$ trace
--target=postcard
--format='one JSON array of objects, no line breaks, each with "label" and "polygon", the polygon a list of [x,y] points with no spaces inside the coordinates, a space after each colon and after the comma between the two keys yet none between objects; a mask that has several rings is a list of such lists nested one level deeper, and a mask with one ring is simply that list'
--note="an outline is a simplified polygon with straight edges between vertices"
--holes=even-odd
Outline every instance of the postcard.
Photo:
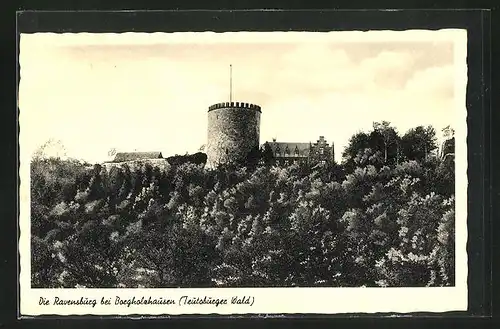
[{"label": "postcard", "polygon": [[50,314],[65,315],[316,314],[441,312],[467,310],[467,144],[466,139],[467,31],[447,28],[442,30],[301,32],[57,33],[20,34],[19,126],[20,158],[20,312],[23,317]]}]

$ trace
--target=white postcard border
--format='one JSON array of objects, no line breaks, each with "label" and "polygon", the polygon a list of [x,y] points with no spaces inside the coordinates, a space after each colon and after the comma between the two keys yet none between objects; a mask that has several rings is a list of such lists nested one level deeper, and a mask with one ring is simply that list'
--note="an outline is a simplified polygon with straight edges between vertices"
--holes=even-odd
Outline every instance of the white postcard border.
[{"label": "white postcard border", "polygon": [[[467,254],[466,250],[467,238],[467,126],[466,95],[467,73],[466,59],[467,47],[467,34],[465,30],[455,30],[448,29],[437,31],[370,31],[370,41],[424,41],[453,40],[455,44],[455,86],[456,116],[455,120],[456,156],[456,286],[439,288],[206,288],[200,289],[182,288],[160,289],[31,289],[30,248],[30,179],[29,160],[31,156],[22,146],[31,132],[22,130],[23,112],[20,108],[20,218],[19,222],[20,236],[19,242],[20,264],[20,315],[31,316],[47,314],[70,315],[128,315],[133,314],[152,315],[207,314],[272,314],[313,313],[318,314],[387,312],[392,313],[458,311],[467,309]],[[278,32],[268,33],[264,39],[262,33],[248,32],[248,42],[261,41],[277,42],[299,38],[301,33],[309,33],[308,40],[314,42],[329,38],[334,41],[345,41],[354,42],[361,38],[366,41],[366,32],[350,32],[313,33],[307,32]],[[175,305],[128,305],[115,306],[116,296],[123,300],[145,297],[171,299],[175,301]],[[213,299],[228,299],[228,305],[179,305],[179,301],[182,296],[199,297],[209,296]],[[97,300],[95,306],[87,305],[57,306],[52,303],[55,297],[62,299],[88,298]],[[195,33],[173,33],[171,42],[189,42]],[[230,304],[232,296],[248,297],[252,304]],[[238,33],[223,33],[228,42],[236,37],[241,41]],[[204,32],[206,42],[215,42],[212,32]],[[41,297],[50,300],[50,305],[40,306]],[[104,43],[108,42],[104,34],[98,39]],[[111,305],[103,305],[100,301],[111,300]]]}]

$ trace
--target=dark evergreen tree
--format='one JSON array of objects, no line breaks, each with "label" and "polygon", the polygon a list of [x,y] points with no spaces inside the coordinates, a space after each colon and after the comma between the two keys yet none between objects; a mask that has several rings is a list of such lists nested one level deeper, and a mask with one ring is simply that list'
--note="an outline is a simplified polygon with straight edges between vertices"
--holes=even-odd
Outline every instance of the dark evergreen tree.
[{"label": "dark evergreen tree", "polygon": [[271,147],[267,141],[265,144],[264,142],[263,148],[261,151],[261,158],[263,163],[267,165],[273,164],[275,159],[274,154]]}]

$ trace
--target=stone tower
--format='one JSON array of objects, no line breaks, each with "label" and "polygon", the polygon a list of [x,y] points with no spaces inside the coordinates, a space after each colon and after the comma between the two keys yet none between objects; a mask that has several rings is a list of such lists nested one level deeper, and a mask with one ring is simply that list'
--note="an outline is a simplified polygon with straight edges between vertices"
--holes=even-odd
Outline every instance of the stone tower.
[{"label": "stone tower", "polygon": [[253,104],[238,102],[226,102],[215,104],[209,107],[208,112],[207,161],[207,165],[213,167],[217,166],[218,164],[244,161],[251,150],[259,147],[261,106]]}]

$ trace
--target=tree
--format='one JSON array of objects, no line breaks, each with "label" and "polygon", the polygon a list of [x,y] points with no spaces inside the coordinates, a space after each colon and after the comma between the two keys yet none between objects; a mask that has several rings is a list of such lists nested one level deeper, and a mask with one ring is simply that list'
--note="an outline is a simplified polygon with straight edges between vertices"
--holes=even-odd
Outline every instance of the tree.
[{"label": "tree", "polygon": [[450,139],[454,137],[455,131],[450,125],[447,126],[442,129],[442,131],[444,139]]},{"label": "tree", "polygon": [[272,149],[268,142],[265,142],[261,151],[261,157],[264,164],[269,165],[273,163],[274,163],[274,154]]},{"label": "tree", "polygon": [[405,158],[409,160],[427,160],[430,153],[437,149],[437,141],[435,129],[431,126],[419,126],[408,130],[401,140],[402,152]]},{"label": "tree", "polygon": [[76,287],[208,287],[213,285],[226,287],[261,286],[427,286],[450,285],[454,284],[454,162],[424,157],[432,148],[432,128],[417,127],[407,132],[402,140],[411,144],[414,160],[402,159],[394,166],[398,136],[394,129],[384,122],[371,132],[355,134],[349,142],[342,165],[313,166],[305,162],[284,167],[274,166],[271,145],[265,143],[260,151],[254,149],[249,163],[260,157],[254,168],[228,163],[216,168],[205,168],[202,164],[206,159],[203,153],[173,157],[173,165],[164,170],[152,163],[131,169],[127,166],[109,168],[97,165],[92,168],[75,161],[56,159],[34,159],[31,164],[32,285],[41,288]]},{"label": "tree", "polygon": [[389,148],[397,148],[399,137],[395,129],[390,126],[390,122],[383,121],[381,122],[374,122],[373,127],[374,131],[382,136],[383,144],[384,159],[384,163],[387,163],[389,154]]},{"label": "tree", "polygon": [[243,162],[242,165],[250,167],[255,167],[259,162],[261,157],[261,153],[258,146],[255,146],[248,152],[246,157]]},{"label": "tree", "polygon": [[345,148],[342,154],[342,157],[346,160],[352,159],[356,157],[359,151],[360,150],[371,147],[370,146],[370,137],[367,133],[363,132],[359,132],[355,134],[349,139],[348,145]]},{"label": "tree", "polygon": [[111,148],[108,152],[108,154],[107,154],[110,159],[110,160],[114,158],[117,152],[116,148]]},{"label": "tree", "polygon": [[342,154],[343,162],[342,160],[344,166],[348,172],[352,172],[356,166],[355,162],[356,156],[357,158],[359,152],[366,149],[370,147],[370,137],[367,133],[363,132],[358,132],[352,136],[349,140],[348,144],[345,148]]},{"label": "tree", "polygon": [[37,159],[38,158],[50,158],[61,159],[66,158],[67,154],[66,149],[61,140],[57,140],[53,138],[51,138],[45,142],[45,143],[35,150],[33,154],[33,158]]}]

